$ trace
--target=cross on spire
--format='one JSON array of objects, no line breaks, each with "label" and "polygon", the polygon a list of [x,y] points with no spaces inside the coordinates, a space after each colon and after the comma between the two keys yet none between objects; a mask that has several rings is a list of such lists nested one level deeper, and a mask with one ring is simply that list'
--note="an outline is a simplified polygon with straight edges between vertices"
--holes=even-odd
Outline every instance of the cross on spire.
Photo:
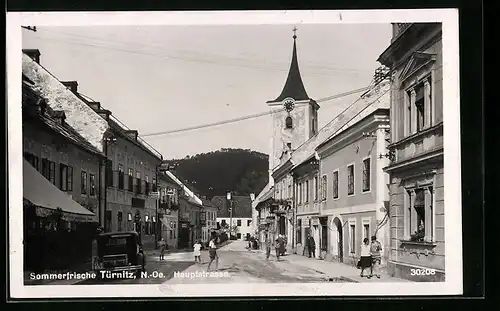
[{"label": "cross on spire", "polygon": [[293,39],[296,39],[297,38],[296,33],[297,29],[298,28],[294,27],[293,32],[294,32]]}]

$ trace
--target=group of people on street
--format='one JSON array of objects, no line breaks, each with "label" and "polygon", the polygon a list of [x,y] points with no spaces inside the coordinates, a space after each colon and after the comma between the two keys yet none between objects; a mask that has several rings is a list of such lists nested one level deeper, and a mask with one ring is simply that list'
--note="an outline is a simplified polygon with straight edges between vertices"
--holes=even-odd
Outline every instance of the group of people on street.
[{"label": "group of people on street", "polygon": [[[207,268],[207,272],[209,272],[212,264],[214,260],[216,263],[216,270],[218,270],[218,264],[219,257],[217,253],[217,249],[216,242],[217,237],[214,235],[212,235],[211,239],[208,246],[209,256],[210,260]],[[200,240],[197,240],[193,246],[193,250],[195,263],[202,264],[201,257],[201,249],[203,248],[202,244]]]},{"label": "group of people on street", "polygon": [[[370,278],[374,276],[380,279],[380,272],[379,270],[381,262],[381,254],[382,248],[380,243],[375,236],[371,236],[371,244],[368,239],[369,238],[365,238],[361,247],[361,256],[359,261],[358,266],[361,270],[360,276]],[[364,275],[365,270],[370,269],[370,275]]]},{"label": "group of people on street", "polygon": [[[217,236],[213,235],[209,243],[208,247],[210,260],[207,270],[210,271],[211,265],[213,261],[216,261],[216,269],[218,269],[218,260],[219,258],[217,252],[216,242]],[[193,246],[193,251],[195,264],[202,264],[201,255],[201,250],[203,246],[200,240],[196,240]],[[168,247],[163,237],[159,243],[160,251],[160,261],[164,260],[164,256],[165,252]]]},{"label": "group of people on street", "polygon": [[277,261],[280,261],[280,256],[284,255],[286,251],[286,240],[284,236],[280,234],[274,240],[271,238],[271,234],[268,232],[266,235],[265,246],[266,244],[266,259],[268,260],[270,256],[271,252],[271,249],[274,248],[277,259]]}]

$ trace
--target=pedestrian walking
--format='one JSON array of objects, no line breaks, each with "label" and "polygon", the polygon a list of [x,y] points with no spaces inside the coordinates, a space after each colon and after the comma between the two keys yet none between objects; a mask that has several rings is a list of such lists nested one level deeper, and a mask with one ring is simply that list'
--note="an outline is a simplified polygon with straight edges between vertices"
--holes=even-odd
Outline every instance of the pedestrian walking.
[{"label": "pedestrian walking", "polygon": [[374,275],[378,278],[380,278],[380,274],[381,254],[382,248],[381,243],[377,240],[376,236],[372,236],[371,239],[371,244],[370,251],[372,259],[371,272],[370,277]]},{"label": "pedestrian walking", "polygon": [[[371,268],[372,262],[371,251],[368,238],[364,238],[362,246],[361,244],[361,256],[358,265],[361,270],[360,276],[363,277],[366,276],[363,274],[366,269]],[[371,278],[371,275],[368,275],[367,278]]]},{"label": "pedestrian walking", "polygon": [[102,228],[98,228],[92,241],[92,248],[91,252],[92,260],[91,259],[92,270],[97,270],[101,268],[102,268],[100,264],[98,253],[98,244],[97,239],[98,235],[102,232]]},{"label": "pedestrian walking", "polygon": [[316,246],[314,238],[309,234],[308,239],[307,247],[308,247],[309,258],[315,258],[315,252]]},{"label": "pedestrian walking", "polygon": [[138,264],[142,266],[141,272],[145,272],[145,267],[146,261],[144,252],[143,247],[142,245],[139,246],[138,255]]},{"label": "pedestrian walking", "polygon": [[216,261],[216,270],[218,270],[218,263],[219,259],[215,242],[215,236],[214,236],[209,243],[209,251],[210,261],[208,265],[207,271],[211,271],[210,270],[211,265],[214,260]]},{"label": "pedestrian walking", "polygon": [[160,261],[163,260],[164,260],[164,255],[166,248],[166,242],[163,237],[159,242],[160,250]]},{"label": "pedestrian walking", "polygon": [[202,264],[201,263],[201,251],[202,245],[200,241],[201,240],[197,240],[193,247],[194,249],[195,264],[198,263]]},{"label": "pedestrian walking", "polygon": [[275,254],[276,252],[277,261],[280,261],[280,250],[281,240],[279,236],[275,239]]},{"label": "pedestrian walking", "polygon": [[266,259],[268,260],[270,256],[271,250],[272,242],[270,238],[267,233],[265,240],[266,254]]}]

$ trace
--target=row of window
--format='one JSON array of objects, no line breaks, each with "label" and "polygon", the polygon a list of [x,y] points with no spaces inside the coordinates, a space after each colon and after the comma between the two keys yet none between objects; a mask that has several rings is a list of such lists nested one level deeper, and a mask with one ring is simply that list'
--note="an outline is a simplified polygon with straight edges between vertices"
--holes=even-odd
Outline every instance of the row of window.
[{"label": "row of window", "polygon": [[[242,221],[243,220],[239,219],[235,222],[237,222],[236,226],[241,227],[242,225]],[[223,219],[220,224],[223,226],[227,225],[227,223],[225,219]],[[247,220],[246,225],[248,228],[251,224],[251,220]],[[218,227],[219,226],[219,222],[217,222]]]},{"label": "row of window", "polygon": [[[323,219],[321,226],[321,238],[318,244],[322,250],[328,250],[328,232],[329,228],[326,223],[326,219]],[[349,227],[349,250],[352,255],[356,253],[356,223],[351,223]],[[305,240],[310,233],[310,227],[305,227],[304,236],[302,233],[302,219],[297,219],[296,235],[297,241],[302,241],[303,244],[305,244]],[[363,223],[363,232],[362,241],[365,238],[370,238],[371,235],[370,230],[370,223]]]},{"label": "row of window", "polygon": [[[321,189],[321,200],[327,200],[327,191],[328,177],[326,174],[322,176],[320,185],[317,174],[313,179],[313,201],[319,201],[319,193]],[[371,160],[369,158],[363,160],[362,175],[363,173],[362,186],[362,191],[365,192],[370,191],[371,187]],[[297,184],[297,204],[308,203],[310,200],[309,179]],[[347,166],[347,195],[354,195],[355,191],[355,164],[351,164]],[[339,170],[337,170],[332,173],[332,195],[333,199],[339,199]]]},{"label": "row of window", "polygon": [[405,91],[405,99],[407,103],[405,113],[405,137],[414,133],[422,131],[423,129],[432,125],[432,120],[434,116],[432,114],[432,100],[431,77],[429,76],[422,82],[416,85],[412,89]]},{"label": "row of window", "polygon": [[149,195],[150,191],[157,192],[156,178],[153,176],[151,184],[149,181],[149,176],[147,175],[144,176],[145,179],[143,184],[140,171],[136,171],[135,178],[133,176],[133,169],[131,168],[128,169],[127,180],[127,187],[125,187],[125,176],[124,169],[122,164],[118,164],[118,183],[116,186],[114,180],[114,176],[116,172],[112,170],[112,161],[108,160],[106,164],[106,185],[109,187],[113,187],[117,186],[119,190],[126,190],[138,194],[142,194]]},{"label": "row of window", "polygon": [[[117,224],[117,231],[130,230],[136,230],[136,225],[133,218],[132,213],[128,213],[126,223],[123,219],[123,212],[119,211],[116,218]],[[143,229],[146,235],[154,235],[156,230],[156,221],[155,216],[150,217],[149,215],[145,215],[145,221],[143,224]],[[176,232],[177,224],[174,220],[170,222],[170,227],[168,231],[170,234],[170,238],[176,238]],[[111,211],[106,211],[106,216],[107,228],[112,228],[112,216]]]},{"label": "row of window", "polygon": [[[38,157],[30,153],[24,153],[24,158],[38,171],[40,171],[43,176],[53,184],[56,185],[56,163],[45,158],[42,158],[40,168],[40,162]],[[63,191],[73,191],[73,167],[60,163],[59,166],[59,188]],[[95,174],[89,174],[85,171],[81,171],[81,194],[96,196],[96,178]]]},{"label": "row of window", "polygon": [[285,199],[292,198],[293,196],[292,189],[293,180],[288,178],[276,184],[276,190],[275,194],[276,194],[275,198],[278,199]]},{"label": "row of window", "polygon": [[[349,239],[349,250],[351,254],[355,254],[356,252],[356,224],[350,224]],[[363,226],[363,234],[361,242],[366,238],[370,239],[370,224],[368,223],[364,223]]]}]

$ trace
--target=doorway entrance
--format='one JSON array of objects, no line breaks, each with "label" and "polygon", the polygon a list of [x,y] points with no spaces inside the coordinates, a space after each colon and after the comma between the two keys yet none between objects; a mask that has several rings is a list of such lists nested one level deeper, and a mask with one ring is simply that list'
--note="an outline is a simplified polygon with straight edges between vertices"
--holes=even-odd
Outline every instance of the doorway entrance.
[{"label": "doorway entrance", "polygon": [[344,258],[343,251],[343,231],[342,224],[339,218],[336,217],[333,222],[337,229],[338,236],[337,243],[338,258],[339,262],[343,263],[343,256]]},{"label": "doorway entrance", "polygon": [[327,251],[328,249],[328,229],[327,222],[328,218],[327,217],[323,217],[321,218],[320,219],[321,236],[320,243],[320,251]]},{"label": "doorway entrance", "polygon": [[285,235],[286,233],[286,219],[285,215],[277,215],[277,226],[276,230],[277,234]]},{"label": "doorway entrance", "polygon": [[304,256],[308,255],[307,242],[308,244],[308,238],[311,234],[311,227],[305,227],[304,230],[304,242],[303,254]]},{"label": "doorway entrance", "polygon": [[183,248],[187,248],[189,247],[190,233],[190,228],[189,228],[187,223],[181,223],[181,225],[179,229],[179,233],[178,248],[182,249]]}]

